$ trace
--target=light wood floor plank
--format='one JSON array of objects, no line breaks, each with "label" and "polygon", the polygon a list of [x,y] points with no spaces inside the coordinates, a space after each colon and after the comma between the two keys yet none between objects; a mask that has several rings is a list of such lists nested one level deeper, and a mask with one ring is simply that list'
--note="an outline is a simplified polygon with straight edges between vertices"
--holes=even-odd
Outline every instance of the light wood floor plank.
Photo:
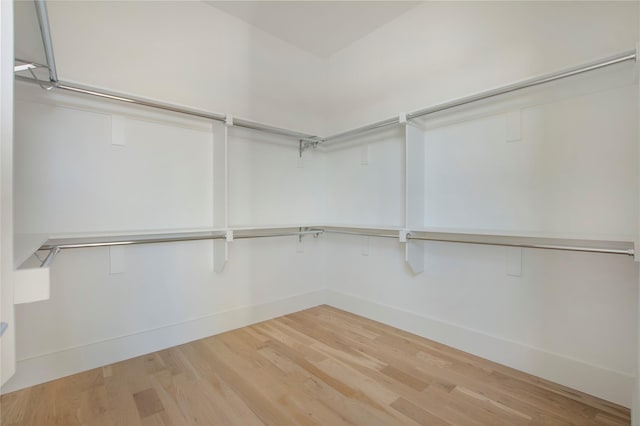
[{"label": "light wood floor plank", "polygon": [[628,409],[368,319],[328,306],[322,306],[89,371],[5,395],[0,398],[1,426],[63,426],[84,425],[98,426],[283,425],[380,425],[559,426],[563,425],[606,426],[630,425],[630,414]]}]

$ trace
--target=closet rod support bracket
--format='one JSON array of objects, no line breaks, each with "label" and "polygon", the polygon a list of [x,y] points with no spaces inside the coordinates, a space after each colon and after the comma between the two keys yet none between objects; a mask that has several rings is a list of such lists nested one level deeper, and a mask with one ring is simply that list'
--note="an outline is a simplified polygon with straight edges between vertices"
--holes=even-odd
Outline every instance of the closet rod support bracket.
[{"label": "closet rod support bracket", "polygon": [[315,238],[317,239],[324,231],[324,229],[313,228],[309,227],[299,227],[298,230],[298,238],[299,242],[302,242],[302,239],[304,235],[311,235]]},{"label": "closet rod support bracket", "polygon": [[57,247],[52,247],[49,251],[49,252],[43,261],[42,260],[41,266],[42,268],[46,268],[50,266],[53,261],[55,257],[60,251],[60,247],[55,246]]},{"label": "closet rod support bracket", "polygon": [[310,138],[312,139],[300,139],[299,142],[299,157],[302,158],[303,154],[304,151],[310,148],[316,149],[318,145],[321,141],[320,139]]}]

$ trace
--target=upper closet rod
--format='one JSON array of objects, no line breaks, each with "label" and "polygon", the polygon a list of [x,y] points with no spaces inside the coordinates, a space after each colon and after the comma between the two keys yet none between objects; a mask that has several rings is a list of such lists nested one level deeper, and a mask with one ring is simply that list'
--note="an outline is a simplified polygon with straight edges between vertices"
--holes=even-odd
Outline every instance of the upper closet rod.
[{"label": "upper closet rod", "polygon": [[[62,81],[51,82],[53,87],[59,89],[103,98],[151,108],[163,110],[207,119],[220,122],[227,122],[227,116],[223,114],[219,114],[167,104],[132,96],[81,85],[67,83]],[[233,125],[235,126],[293,138],[297,140],[311,141],[315,142],[319,139],[315,136],[277,127],[267,125],[243,119],[233,118]],[[21,76],[16,76],[17,80],[32,83],[42,84],[40,81]]]},{"label": "upper closet rod", "polygon": [[[225,115],[190,109],[127,95],[104,91],[100,89],[66,83],[59,81],[57,74],[46,4],[45,0],[34,0],[37,15],[41,32],[45,54],[49,71],[49,78],[54,88],[91,95],[132,104],[155,108],[222,122],[227,122],[229,117]],[[317,137],[299,132],[258,123],[247,120],[236,119],[232,122],[236,126],[303,140],[317,141]],[[19,77],[17,79],[34,82],[34,79]],[[37,84],[43,84],[36,79]]]},{"label": "upper closet rod", "polygon": [[[629,50],[610,57],[564,70],[525,80],[512,84],[413,112],[406,115],[407,120],[416,118],[519,90],[536,86],[612,65],[636,59],[636,50]],[[99,89],[78,86],[58,81],[46,7],[45,0],[34,0],[37,12],[51,80],[53,86],[62,89],[165,110],[220,121],[227,121],[227,116],[223,115],[183,108],[121,94],[105,92]],[[343,138],[400,123],[400,116],[381,121],[324,138],[240,119],[233,120],[235,126],[286,136],[313,143],[326,142]],[[34,79],[24,79],[30,81]]]},{"label": "upper closet rod", "polygon": [[[222,122],[227,122],[227,116],[223,114],[210,113],[204,111],[180,107],[136,97],[105,91],[83,86],[75,85],[63,82],[56,82],[53,86],[59,89],[96,96],[137,105],[159,109],[212,120]],[[233,125],[239,127],[251,129],[293,138],[298,139],[311,140],[315,140],[314,136],[290,130],[241,119],[237,118],[233,118]]]},{"label": "upper closet rod", "polygon": [[[636,60],[636,50],[629,50],[607,58],[556,72],[536,77],[473,95],[457,99],[410,113],[405,116],[407,120],[413,119],[483,100],[516,91],[540,85],[573,76],[606,67],[628,61]],[[376,129],[400,123],[400,117],[396,117],[336,134],[322,139],[325,142],[344,138],[367,132]]]}]

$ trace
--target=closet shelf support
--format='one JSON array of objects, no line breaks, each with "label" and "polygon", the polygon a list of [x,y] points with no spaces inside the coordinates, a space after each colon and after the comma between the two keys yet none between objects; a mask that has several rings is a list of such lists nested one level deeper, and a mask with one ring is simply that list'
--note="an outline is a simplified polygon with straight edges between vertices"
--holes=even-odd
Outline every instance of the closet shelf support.
[{"label": "closet shelf support", "polygon": [[54,247],[49,250],[49,251],[47,255],[41,264],[41,267],[45,268],[49,267],[55,257],[60,251],[61,249],[58,247]]},{"label": "closet shelf support", "polygon": [[305,139],[300,139],[299,142],[299,157],[302,158],[303,154],[304,151],[310,148],[316,149],[318,145],[318,144],[322,142],[320,139],[314,138],[309,138]]}]

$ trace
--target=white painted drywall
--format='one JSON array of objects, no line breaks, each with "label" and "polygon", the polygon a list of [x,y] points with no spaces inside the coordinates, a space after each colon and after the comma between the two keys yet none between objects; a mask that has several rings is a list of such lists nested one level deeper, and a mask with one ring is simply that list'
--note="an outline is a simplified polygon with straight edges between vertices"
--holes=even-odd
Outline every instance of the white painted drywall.
[{"label": "white painted drywall", "polygon": [[513,2],[444,2],[425,2],[342,50],[328,60],[328,69],[327,128],[329,134],[415,110],[487,89],[607,56],[623,50],[634,49],[638,39],[637,2],[631,2]]},{"label": "white painted drywall", "polygon": [[0,383],[4,383],[15,373],[15,346],[16,326],[14,314],[13,257],[13,76],[13,2],[0,2],[0,79],[1,85],[0,96],[0,238],[0,321],[7,323],[7,329],[0,338]]},{"label": "white painted drywall", "polygon": [[[367,257],[361,254],[361,237],[327,236],[326,243],[327,284],[329,303],[383,322],[387,322],[459,348],[629,406],[637,364],[638,269],[631,258],[603,255],[523,250],[521,277],[508,276],[506,248],[444,243],[426,243],[424,274],[414,276],[403,262],[403,246],[393,241],[372,239]],[[557,84],[549,95],[533,90],[420,123],[426,130],[424,227],[609,237],[616,236],[636,239],[638,210],[637,85],[632,64],[621,69]],[[547,3],[525,2],[498,3],[430,2],[416,8],[329,58],[327,116],[329,134],[501,85],[634,48],[638,37],[638,3]],[[363,198],[359,205],[371,205],[381,198],[364,181],[327,179],[328,200],[335,192],[343,200]],[[357,173],[357,166],[346,168],[355,148],[333,149],[326,169],[343,168],[338,174]],[[341,201],[327,216],[355,217],[360,213],[372,224],[371,211]],[[400,152],[390,155],[378,175],[394,176],[404,172]],[[522,138],[509,142],[508,116],[520,112]],[[380,225],[387,224],[386,208],[381,208],[377,220]],[[395,182],[395,189],[404,193],[404,186]]]},{"label": "white painted drywall", "polygon": [[220,113],[313,133],[320,132],[323,118],[317,100],[324,90],[324,70],[322,61],[312,55],[213,7],[194,1],[109,2],[54,1],[49,3],[49,15],[58,71],[61,79]]},{"label": "white painted drywall", "polygon": [[315,259],[322,256],[323,248],[319,241],[309,238],[304,241],[304,253],[297,253],[297,239],[293,237],[235,241],[230,247],[230,259],[221,275],[213,272],[212,242],[197,242],[125,247],[124,251],[126,271],[119,274],[109,274],[109,249],[103,248],[64,252],[51,269],[51,300],[17,306],[18,373],[2,388],[5,392],[154,351],[324,303],[324,291],[321,279],[323,265]]},{"label": "white painted drywall", "polygon": [[630,405],[635,365],[635,339],[637,300],[637,268],[632,259],[617,256],[524,250],[522,277],[507,276],[506,248],[446,243],[426,244],[425,272],[415,276],[404,263],[404,248],[396,241],[371,238],[368,256],[361,255],[361,242],[358,237],[332,236],[326,238],[328,302],[340,308],[399,327],[449,345],[625,405]]},{"label": "white painted drywall", "polygon": [[238,128],[229,128],[229,135],[229,215],[231,227],[251,227],[259,226],[272,227],[309,224],[310,225],[323,223],[324,217],[325,193],[323,180],[325,157],[320,153],[309,148],[300,159],[298,144],[288,144],[282,138],[271,135]]},{"label": "white painted drywall", "polygon": [[[449,228],[550,235],[633,241],[637,231],[637,163],[636,86],[634,65],[626,64],[617,69],[556,83],[550,88],[539,88],[511,96],[508,102],[493,101],[465,109],[465,118],[456,117],[456,113],[439,116],[440,123],[426,122],[430,128],[425,135],[425,203],[424,228]],[[507,132],[511,120],[516,120],[518,140],[509,140]]]},{"label": "white painted drywall", "polygon": [[[424,275],[413,276],[403,263],[403,247],[395,241],[372,239],[364,257],[361,238],[332,236],[323,245],[309,238],[303,253],[296,253],[295,240],[234,241],[223,275],[212,274],[210,243],[128,248],[124,273],[109,275],[109,255],[106,249],[64,253],[52,268],[52,300],[20,307],[19,376],[4,391],[44,379],[48,366],[64,374],[130,356],[321,302],[325,285],[330,303],[392,324],[629,406],[636,358],[638,271],[630,259],[613,256],[524,250],[521,277],[506,275],[505,248],[438,243],[427,244]],[[50,11],[60,75],[65,79],[322,134],[366,123],[495,86],[632,48],[638,40],[637,3],[428,3],[418,7],[331,57],[326,63],[202,4],[187,2],[53,2]],[[366,138],[367,151],[357,144],[306,155],[299,171],[294,146],[250,145],[239,136],[237,146],[229,146],[230,223],[258,225],[296,221],[318,208],[318,199],[308,189],[319,190],[326,222],[397,226],[404,220],[404,157],[402,137],[391,133]],[[619,200],[630,190],[628,203],[638,205],[636,186],[617,187],[637,166],[624,161],[620,168],[612,171],[614,160],[637,154],[624,145],[613,161],[606,162],[598,192]],[[156,195],[212,212],[212,188],[177,180],[190,188]],[[636,234],[625,207],[620,211],[584,212],[608,233]],[[95,174],[88,179],[97,199],[119,179],[140,184],[150,177],[163,178],[153,165],[139,180],[131,163],[125,167],[120,172],[101,182]],[[162,212],[160,218],[146,209],[146,216],[166,226],[206,226],[212,218],[199,211]],[[193,148],[175,159],[195,165],[187,175],[214,173],[209,151]],[[144,151],[157,160],[179,154],[179,149],[160,132],[157,147],[140,140],[139,163]],[[82,105],[71,111],[60,112],[86,118],[81,125],[104,129],[90,143],[99,143],[107,131],[93,107]],[[63,176],[77,166],[73,151],[52,162]],[[139,213],[106,219],[112,225],[139,226],[144,216]],[[61,232],[82,228],[54,213],[51,222]],[[98,221],[76,216],[84,228],[104,226],[98,209],[90,212]],[[467,166],[469,183],[492,156],[488,147],[485,161]],[[583,134],[610,129],[591,119],[579,129]],[[34,203],[45,196],[33,181],[28,194]],[[572,144],[580,134],[562,123],[553,127],[568,132]],[[491,207],[484,196],[469,210]],[[135,186],[120,186],[134,203]],[[451,217],[439,216],[448,226],[462,226]],[[285,203],[297,202],[282,220]],[[431,187],[431,199],[446,195]],[[137,144],[108,148],[128,151]],[[52,188],[72,202],[62,187]],[[425,219],[433,220],[428,202]],[[252,309],[268,313],[247,316]],[[590,178],[582,168],[575,175]],[[168,153],[154,151],[162,145]],[[326,252],[325,263],[317,261]]]},{"label": "white painted drywall", "polygon": [[[21,142],[16,145],[16,210],[21,213],[16,219],[16,231],[58,235],[85,233],[211,228],[213,224],[212,175],[213,149],[212,124],[202,120],[182,120],[181,125],[167,123],[168,115],[154,122],[151,117],[134,117],[121,108],[116,115],[101,111],[80,110],[51,104],[52,97],[43,97],[39,87],[22,87],[16,98],[16,139]],[[122,120],[122,136],[116,135],[115,120]],[[63,99],[79,98],[62,95]]]},{"label": "white painted drywall", "polygon": [[[17,306],[17,375],[2,388],[5,392],[185,342],[324,303],[323,250],[321,240],[305,236],[301,247],[296,237],[236,241],[229,244],[229,259],[222,273],[215,273],[212,241],[62,251],[51,268],[50,300]],[[205,229],[225,221],[214,217],[225,197],[214,194],[213,177],[225,178],[212,169],[225,164],[214,157],[214,139],[226,136],[217,124],[71,94],[46,92],[34,86],[18,84],[16,94],[16,232],[60,236]],[[232,220],[256,222],[260,217],[280,218],[282,213],[291,212],[290,220],[296,223],[313,214],[322,204],[312,195],[322,183],[323,163],[319,156],[307,155],[301,169],[295,146],[256,141],[253,133],[229,137],[230,188],[240,205],[231,204]],[[250,182],[248,188],[235,181]],[[225,141],[215,140],[216,147]]]},{"label": "white painted drywall", "polygon": [[402,227],[404,220],[404,133],[402,128],[395,128],[363,138],[357,138],[329,148],[325,153],[326,169],[326,214],[324,223],[336,225],[358,225]]}]

